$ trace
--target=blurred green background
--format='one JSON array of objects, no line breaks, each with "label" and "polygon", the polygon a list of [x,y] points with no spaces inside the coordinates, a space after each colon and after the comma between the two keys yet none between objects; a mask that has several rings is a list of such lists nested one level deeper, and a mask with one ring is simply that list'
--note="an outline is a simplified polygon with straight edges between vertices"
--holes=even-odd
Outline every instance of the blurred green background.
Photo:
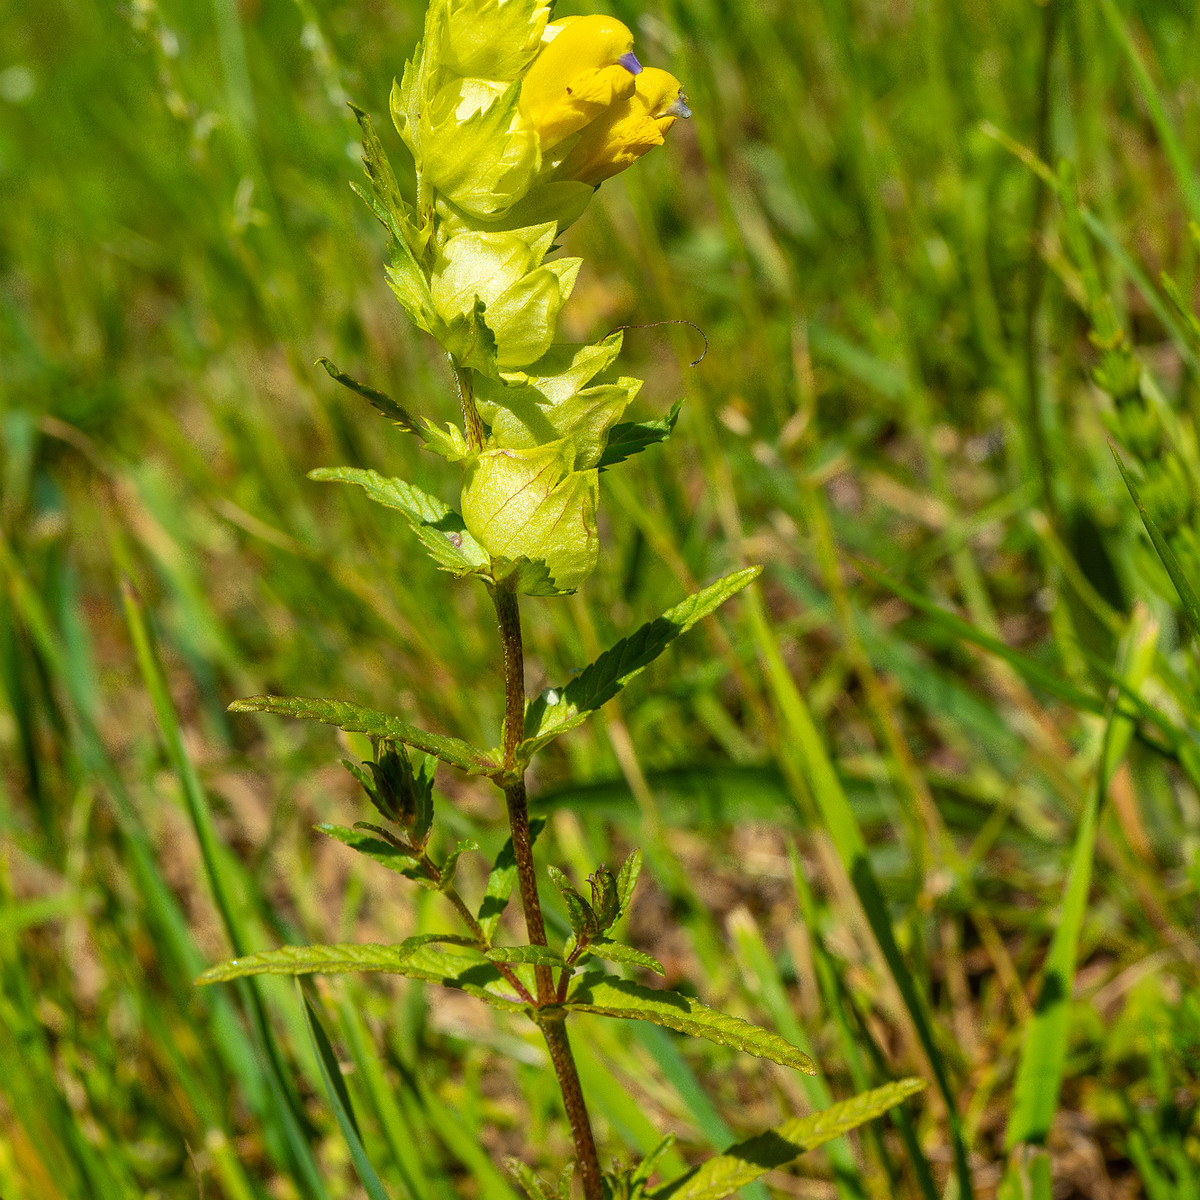
[{"label": "blurred green background", "polygon": [[[696,117],[598,197],[563,245],[588,260],[564,321],[569,340],[598,339],[614,327],[686,318],[708,338],[681,324],[629,331],[624,370],[644,377],[642,419],[688,397],[673,439],[603,478],[601,569],[577,597],[524,605],[530,689],[554,682],[697,586],[746,561],[767,565],[761,588],[682,640],[597,720],[539,758],[530,792],[550,821],[541,853],[577,877],[641,844],[648,858],[627,936],[665,962],[670,984],[773,1027],[811,1050],[824,1072],[818,1083],[658,1029],[578,1022],[576,1040],[604,1158],[642,1155],[667,1128],[679,1133],[674,1170],[763,1126],[905,1073],[939,1082],[895,1117],[746,1191],[747,1196],[936,1196],[965,1169],[977,1196],[997,1194],[1022,1053],[1036,1006],[1058,1013],[1061,1100],[1044,1140],[1058,1197],[1200,1197],[1200,878],[1194,642],[1107,447],[1112,402],[1095,386],[1083,265],[1064,238],[1063,208],[1024,158],[1075,164],[1100,283],[1137,352],[1183,477],[1195,480],[1199,342],[1158,286],[1165,269],[1194,308],[1200,199],[1200,8],[1186,0],[801,0],[669,0],[611,8],[636,31],[639,57],[681,77]],[[343,697],[492,746],[502,716],[498,647],[487,595],[437,573],[404,527],[356,493],[305,480],[316,465],[368,466],[454,500],[455,475],[311,365],[320,354],[426,415],[455,419],[449,375],[385,288],[381,233],[347,185],[360,171],[350,98],[371,112],[400,170],[386,99],[424,20],[416,0],[9,1],[0,8],[0,1187],[4,1200],[111,1197],[339,1198],[362,1194],[326,1103],[291,983],[194,990],[190,979],[235,947],[344,939],[387,941],[444,924],[441,902],[321,841],[311,825],[366,815],[337,759],[356,747],[329,728],[225,714],[231,698],[264,691]],[[387,980],[343,978],[317,986],[371,1155],[394,1197],[514,1197],[496,1164],[509,1152],[550,1173],[569,1157],[569,1136],[536,1033],[461,996]],[[1057,1009],[1041,983],[1079,831],[1101,797],[1094,871]],[[496,795],[440,769],[440,837],[503,841]],[[889,956],[844,849],[862,835],[896,951]],[[1105,720],[1113,674],[1159,720]],[[483,886],[481,855],[459,870],[468,896]],[[857,569],[865,561],[911,589],[904,594]]]}]

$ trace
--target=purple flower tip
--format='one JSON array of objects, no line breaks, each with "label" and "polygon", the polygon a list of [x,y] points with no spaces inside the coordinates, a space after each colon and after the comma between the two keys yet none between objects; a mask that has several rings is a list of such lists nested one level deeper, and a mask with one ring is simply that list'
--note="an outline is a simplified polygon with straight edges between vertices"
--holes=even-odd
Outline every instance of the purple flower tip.
[{"label": "purple flower tip", "polygon": [[641,73],[643,68],[633,51],[629,51],[618,58],[617,62],[635,76]]}]

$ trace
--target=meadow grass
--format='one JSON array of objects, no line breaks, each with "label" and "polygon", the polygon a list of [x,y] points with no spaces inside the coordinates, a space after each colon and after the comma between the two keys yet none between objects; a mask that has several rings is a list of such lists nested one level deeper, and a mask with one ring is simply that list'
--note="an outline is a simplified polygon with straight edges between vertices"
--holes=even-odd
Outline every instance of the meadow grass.
[{"label": "meadow grass", "polygon": [[[626,370],[648,378],[638,405],[646,418],[687,397],[674,437],[604,478],[602,567],[576,597],[526,604],[526,656],[534,692],[727,569],[762,562],[763,583],[680,641],[596,721],[546,751],[530,784],[546,854],[577,878],[641,845],[647,858],[628,937],[665,963],[670,984],[778,1029],[819,1063],[813,1080],[656,1028],[577,1019],[577,1052],[604,1159],[648,1153],[664,1128],[679,1133],[667,1174],[759,1129],[908,1073],[927,1076],[931,1089],[871,1127],[745,1189],[745,1197],[993,1196],[1006,1184],[1060,1197],[1200,1197],[1200,682],[1188,612],[1189,525],[1176,534],[1183,584],[1160,563],[1109,447],[1110,435],[1144,495],[1164,461],[1196,492],[1199,339],[1159,281],[1163,270],[1195,305],[1200,211],[1200,9],[1182,2],[783,0],[619,2],[610,9],[638,32],[639,54],[683,78],[695,116],[634,171],[607,184],[563,244],[588,262],[564,317],[573,340],[670,319],[696,323],[680,324],[628,330]],[[424,8],[412,0],[51,0],[0,9],[0,1193],[5,1199],[359,1197],[355,1139],[392,1198],[513,1200],[500,1158],[513,1152],[548,1176],[570,1156],[570,1136],[536,1031],[459,995],[371,977],[319,980],[307,993],[333,1056],[289,983],[264,979],[197,991],[194,976],[233,953],[304,941],[390,941],[441,926],[443,901],[371,868],[311,829],[362,815],[338,758],[363,747],[330,729],[225,713],[230,699],[259,691],[341,696],[492,746],[503,714],[495,622],[485,594],[436,572],[405,528],[354,492],[306,481],[308,468],[347,463],[445,492],[440,465],[311,364],[321,355],[440,421],[456,416],[450,376],[386,291],[380,233],[346,184],[360,172],[351,99],[371,112],[399,171],[406,158],[386,119],[387,91],[417,39]],[[1140,461],[1091,373],[1097,295],[1138,350],[1147,402],[1167,434],[1163,459]],[[492,856],[506,836],[493,794],[440,768],[439,840],[471,836]],[[323,1085],[337,1063],[359,1124],[347,1141]],[[482,890],[483,857],[459,868],[464,892]],[[1072,163],[1084,208],[1075,213],[1058,162]],[[561,935],[567,921],[549,888],[546,916]]]}]

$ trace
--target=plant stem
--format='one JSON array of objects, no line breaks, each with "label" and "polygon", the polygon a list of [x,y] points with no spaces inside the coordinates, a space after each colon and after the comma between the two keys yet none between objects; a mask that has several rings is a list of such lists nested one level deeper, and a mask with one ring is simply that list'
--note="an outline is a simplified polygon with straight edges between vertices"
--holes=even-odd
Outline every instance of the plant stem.
[{"label": "plant stem", "polygon": [[471,450],[482,450],[484,443],[483,426],[474,402],[473,369],[460,366],[454,357],[450,355],[450,362],[455,381],[463,417],[467,443]]},{"label": "plant stem", "polygon": [[[549,1015],[544,1010],[559,1003],[550,967],[535,965],[538,1019],[557,1077],[572,1131],[585,1200],[602,1200],[603,1183],[597,1151],[581,1086],[561,1011]],[[491,589],[502,639],[506,703],[503,736],[504,763],[509,767],[515,766],[517,746],[523,736],[525,700],[524,670],[519,608],[515,592],[501,584]],[[529,941],[543,947],[548,944],[537,889],[524,776],[504,787],[520,891]]]},{"label": "plant stem", "polygon": [[577,1161],[585,1200],[602,1200],[603,1192],[602,1176],[587,1109],[564,1021],[560,1018],[542,1022],[541,1027],[558,1079],[575,1144]]}]

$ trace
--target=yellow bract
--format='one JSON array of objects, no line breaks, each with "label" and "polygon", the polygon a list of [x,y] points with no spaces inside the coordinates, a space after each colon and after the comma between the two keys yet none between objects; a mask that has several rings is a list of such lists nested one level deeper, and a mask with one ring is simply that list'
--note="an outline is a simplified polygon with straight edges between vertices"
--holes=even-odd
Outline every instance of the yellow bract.
[{"label": "yellow bract", "polygon": [[636,59],[632,57],[633,35],[623,23],[605,16],[585,16],[548,24],[542,40],[547,42],[523,78],[519,107],[522,118],[537,131],[543,151],[587,126],[613,104],[634,92]]},{"label": "yellow bract", "polygon": [[596,185],[625,169],[654,147],[663,144],[666,133],[680,116],[690,115],[682,97],[680,83],[669,72],[654,68],[645,68],[636,78],[632,95],[615,102],[581,132],[578,142],[563,162],[558,173],[559,177]]}]

